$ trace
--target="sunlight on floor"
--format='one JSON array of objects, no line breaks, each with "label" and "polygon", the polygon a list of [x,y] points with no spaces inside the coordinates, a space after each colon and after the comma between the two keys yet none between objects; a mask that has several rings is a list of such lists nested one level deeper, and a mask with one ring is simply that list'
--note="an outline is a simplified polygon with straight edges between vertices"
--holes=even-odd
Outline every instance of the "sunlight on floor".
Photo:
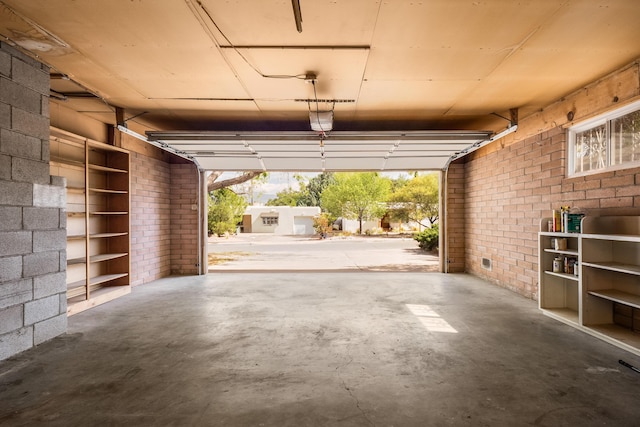
[{"label": "sunlight on floor", "polygon": [[427,330],[434,332],[457,333],[459,332],[442,318],[436,312],[426,305],[406,304],[407,308],[416,316]]}]

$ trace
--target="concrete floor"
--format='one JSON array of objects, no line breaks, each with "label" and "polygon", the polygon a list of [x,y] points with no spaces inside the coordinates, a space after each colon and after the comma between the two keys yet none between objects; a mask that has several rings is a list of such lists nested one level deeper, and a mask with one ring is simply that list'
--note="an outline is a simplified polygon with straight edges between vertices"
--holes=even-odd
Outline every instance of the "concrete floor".
[{"label": "concrete floor", "polygon": [[638,366],[640,361],[630,354],[541,315],[534,302],[470,276],[433,273],[221,273],[198,277],[168,278],[135,288],[132,294],[70,318],[68,334],[0,363],[0,426],[92,426],[96,425],[168,426],[467,426],[637,426],[639,422],[640,375],[618,364],[620,358]]}]

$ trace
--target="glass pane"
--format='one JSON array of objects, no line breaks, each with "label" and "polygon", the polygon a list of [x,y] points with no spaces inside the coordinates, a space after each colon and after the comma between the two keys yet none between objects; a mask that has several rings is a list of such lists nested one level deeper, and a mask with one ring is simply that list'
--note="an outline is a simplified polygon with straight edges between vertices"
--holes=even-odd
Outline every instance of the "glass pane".
[{"label": "glass pane", "polygon": [[619,118],[612,120],[612,164],[619,164],[640,161],[640,111],[636,111]]},{"label": "glass pane", "polygon": [[574,169],[573,173],[585,172],[605,168],[607,165],[607,146],[606,123],[580,133],[576,133],[574,150],[575,156]]}]

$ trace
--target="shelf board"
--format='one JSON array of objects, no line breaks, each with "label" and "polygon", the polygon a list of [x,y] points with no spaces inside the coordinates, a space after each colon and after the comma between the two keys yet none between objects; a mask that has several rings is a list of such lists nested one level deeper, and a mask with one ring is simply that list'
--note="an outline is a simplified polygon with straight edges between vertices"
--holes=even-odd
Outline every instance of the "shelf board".
[{"label": "shelf board", "polygon": [[542,231],[544,232],[539,232],[539,235],[553,237],[573,237],[577,238],[577,237],[581,236],[581,233],[574,233],[558,232],[554,232]]},{"label": "shelf board", "polygon": [[89,147],[96,149],[99,151],[106,151],[119,152],[124,154],[128,154],[130,153],[126,150],[122,148],[96,141],[92,140],[87,140],[87,143]]},{"label": "shelf board", "polygon": [[105,172],[122,173],[128,173],[128,171],[126,170],[114,168],[109,167],[100,165],[93,164],[89,164],[89,169],[99,171]]},{"label": "shelf board", "polygon": [[543,250],[545,251],[544,252],[560,254],[568,255],[573,256],[578,256],[578,250],[570,249],[562,250],[558,250],[547,248]]},{"label": "shelf board", "polygon": [[598,325],[588,325],[583,328],[584,331],[609,343],[618,346],[637,355],[640,355],[640,334],[636,333],[631,330],[615,324],[602,324]]},{"label": "shelf board", "polygon": [[67,290],[66,296],[67,300],[81,296],[86,296],[86,287],[84,286],[79,286],[81,287],[69,288]]},{"label": "shelf board", "polygon": [[85,217],[85,212],[67,212],[67,217]]},{"label": "shelf board", "polygon": [[640,243],[640,236],[636,235],[620,234],[584,234],[582,239],[587,239],[609,241],[632,242]]},{"label": "shelf board", "polygon": [[102,254],[94,255],[90,257],[90,261],[91,263],[95,263],[102,262],[118,258],[123,257],[128,255],[128,253],[109,253],[105,254]]},{"label": "shelf board", "polygon": [[634,307],[640,309],[640,295],[637,295],[621,291],[614,289],[608,289],[604,290],[598,290],[588,291],[588,294],[608,300],[619,303]]},{"label": "shelf board", "polygon": [[574,274],[560,273],[558,273],[550,271],[545,271],[546,274],[574,281],[579,281],[579,276],[575,276]]},{"label": "shelf board", "polygon": [[70,316],[120,297],[131,293],[131,286],[128,285],[124,286],[115,286],[111,287],[107,286],[93,291],[89,300],[79,298],[75,301],[72,300],[68,301],[67,310],[67,315]]},{"label": "shelf board", "polygon": [[579,314],[577,310],[573,310],[568,308],[542,308],[543,313],[548,316],[560,321],[573,325],[579,325]]},{"label": "shelf board", "polygon": [[50,159],[50,163],[56,166],[68,167],[72,167],[74,169],[80,170],[84,170],[84,162],[80,161],[73,160],[61,157],[51,156]]},{"label": "shelf board", "polygon": [[68,235],[67,238],[67,240],[82,240],[86,238],[86,235]]},{"label": "shelf board", "polygon": [[125,215],[129,213],[126,211],[93,211],[95,212],[90,212],[91,215]]},{"label": "shelf board", "polygon": [[86,257],[78,257],[80,258],[75,258],[67,259],[67,265],[86,264]]},{"label": "shelf board", "polygon": [[640,275],[640,266],[636,265],[619,263],[617,262],[599,262],[595,263],[591,262],[585,262],[583,261],[582,265],[588,267],[596,268],[611,271],[635,275]]},{"label": "shelf board", "polygon": [[118,232],[116,233],[102,233],[92,234],[89,236],[91,239],[98,238],[108,238],[112,237],[125,236],[129,234],[126,232]]},{"label": "shelf board", "polygon": [[85,193],[85,191],[84,187],[66,187],[68,193],[83,194]]},{"label": "shelf board", "polygon": [[105,283],[124,277],[128,276],[128,274],[126,273],[122,273],[118,274],[111,274],[101,275],[96,277],[90,278],[90,286],[92,286]]},{"label": "shelf board", "polygon": [[90,193],[91,192],[98,193],[118,194],[127,194],[128,192],[129,191],[123,190],[108,189],[98,188],[89,188]]}]

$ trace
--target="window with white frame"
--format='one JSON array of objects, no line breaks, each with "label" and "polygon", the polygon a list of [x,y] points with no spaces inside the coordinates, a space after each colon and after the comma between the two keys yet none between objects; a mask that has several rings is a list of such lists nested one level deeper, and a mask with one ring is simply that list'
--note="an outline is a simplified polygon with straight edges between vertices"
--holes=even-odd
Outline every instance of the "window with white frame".
[{"label": "window with white frame", "polygon": [[262,216],[262,224],[265,225],[278,225],[278,216]]},{"label": "window with white frame", "polygon": [[573,176],[605,171],[606,170],[640,166],[640,101],[569,128],[569,154],[568,175]]}]

